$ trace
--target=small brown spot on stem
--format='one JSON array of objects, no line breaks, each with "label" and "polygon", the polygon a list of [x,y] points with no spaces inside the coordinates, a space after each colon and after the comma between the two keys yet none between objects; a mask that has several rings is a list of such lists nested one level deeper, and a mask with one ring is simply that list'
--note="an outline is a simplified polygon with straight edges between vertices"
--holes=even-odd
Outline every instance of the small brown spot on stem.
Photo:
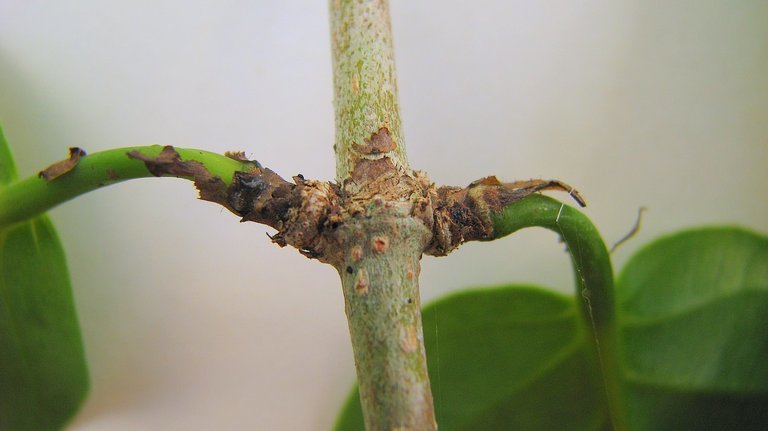
[{"label": "small brown spot on stem", "polygon": [[172,146],[165,146],[157,156],[152,156],[146,155],[139,151],[131,151],[127,153],[130,158],[143,161],[148,171],[157,177],[165,175],[194,177],[195,172],[203,168],[202,164],[196,161],[183,161],[178,153]]},{"label": "small brown spot on stem", "polygon": [[363,255],[363,251],[361,247],[356,245],[352,247],[350,255],[351,255],[351,259],[355,262],[359,262],[362,259]]},{"label": "small brown spot on stem", "polygon": [[356,183],[361,184],[367,183],[379,178],[382,178],[391,173],[396,172],[396,167],[388,156],[383,158],[371,160],[369,159],[361,159],[356,163],[351,177]]},{"label": "small brown spot on stem", "polygon": [[372,242],[372,249],[374,253],[382,253],[386,251],[388,247],[389,243],[389,239],[385,236],[374,236]]},{"label": "small brown spot on stem", "polygon": [[69,172],[76,167],[82,157],[86,156],[86,152],[78,147],[71,147],[69,150],[69,158],[55,163],[46,168],[38,173],[39,177],[47,181],[51,181]]},{"label": "small brown spot on stem", "polygon": [[143,161],[148,171],[156,176],[162,176],[167,175],[172,176],[192,178],[196,187],[199,190],[201,199],[218,203],[227,207],[226,184],[217,176],[212,175],[201,162],[194,160],[182,160],[178,152],[171,146],[165,146],[157,156],[150,156],[138,151],[131,151],[127,153],[128,157]]},{"label": "small brown spot on stem", "polygon": [[243,151],[225,151],[224,155],[227,157],[242,163],[250,163],[254,165],[260,169],[264,169],[258,161],[248,159]]},{"label": "small brown spot on stem", "polygon": [[358,272],[356,279],[355,288],[357,294],[362,295],[368,293],[368,279],[366,271],[362,267]]},{"label": "small brown spot on stem", "polygon": [[120,179],[120,177],[118,173],[113,169],[112,168],[108,168],[106,171],[107,177],[111,180],[116,181]]},{"label": "small brown spot on stem", "polygon": [[225,151],[224,155],[229,158],[242,162],[247,162],[249,161],[245,155],[246,154],[242,151]]},{"label": "small brown spot on stem", "polygon": [[395,150],[397,146],[396,142],[393,140],[386,127],[382,127],[368,139],[366,139],[364,144],[354,143],[351,145],[355,150],[363,154],[367,154],[367,155],[384,153]]},{"label": "small brown spot on stem", "polygon": [[419,347],[418,332],[415,326],[408,326],[401,329],[401,337],[400,344],[403,351],[407,353],[415,351]]},{"label": "small brown spot on stem", "polygon": [[406,272],[406,279],[409,281],[413,281],[415,275],[413,270],[409,268],[408,268]]}]

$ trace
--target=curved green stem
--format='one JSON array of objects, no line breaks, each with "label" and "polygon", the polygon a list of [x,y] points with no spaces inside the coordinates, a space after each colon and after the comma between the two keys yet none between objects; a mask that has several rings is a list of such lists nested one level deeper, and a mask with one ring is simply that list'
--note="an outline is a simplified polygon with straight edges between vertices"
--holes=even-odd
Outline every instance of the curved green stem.
[{"label": "curved green stem", "polygon": [[588,326],[592,328],[595,346],[600,364],[608,400],[613,430],[627,430],[621,393],[617,346],[617,335],[614,300],[614,283],[612,267],[609,254],[599,233],[589,219],[581,212],[554,199],[536,194],[506,206],[500,211],[490,213],[494,229],[494,239],[505,236],[523,228],[536,226],[546,228],[559,234],[567,245],[575,272],[577,296],[580,300],[582,315]]},{"label": "curved green stem", "polygon": [[[37,176],[27,178],[10,184],[0,191],[0,228],[31,218],[75,197],[99,188],[131,179],[154,177],[142,161],[129,158],[127,152],[136,151],[148,156],[157,156],[164,149],[159,144],[150,146],[126,147],[98,152],[82,157],[76,167],[69,172],[51,181],[47,181]],[[200,162],[212,174],[221,178],[228,185],[237,171],[247,171],[254,166],[247,162],[243,162],[218,154],[202,150],[174,148],[183,160],[194,160]]]}]

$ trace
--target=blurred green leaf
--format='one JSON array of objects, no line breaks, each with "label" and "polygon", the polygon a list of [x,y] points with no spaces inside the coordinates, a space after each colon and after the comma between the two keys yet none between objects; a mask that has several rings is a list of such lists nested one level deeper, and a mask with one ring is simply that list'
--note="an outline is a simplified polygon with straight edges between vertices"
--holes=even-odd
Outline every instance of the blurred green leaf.
[{"label": "blurred green leaf", "polygon": [[629,419],[636,430],[768,430],[768,238],[735,228],[711,228],[688,231],[661,239],[644,248],[629,261],[620,277],[617,290],[624,368],[628,386]]},{"label": "blurred green leaf", "polygon": [[[426,348],[438,423],[440,430],[492,430],[511,429],[534,430],[604,430],[607,417],[602,388],[596,384],[597,367],[585,337],[591,336],[582,329],[577,308],[571,298],[546,290],[528,286],[508,286],[494,289],[473,289],[444,298],[425,307],[423,315]],[[358,394],[354,389],[337,421],[336,430],[362,430],[363,426]]]},{"label": "blurred green leaf", "polygon": [[[88,390],[88,378],[81,338],[72,296],[64,253],[54,229],[46,215],[0,230],[0,429],[5,431],[30,430],[40,431],[60,429],[76,413]],[[0,130],[0,188],[14,180],[16,176],[9,149]]]},{"label": "blurred green leaf", "polygon": [[5,139],[1,124],[0,127],[0,191],[6,185],[15,180],[17,176],[15,165],[8,145]]}]

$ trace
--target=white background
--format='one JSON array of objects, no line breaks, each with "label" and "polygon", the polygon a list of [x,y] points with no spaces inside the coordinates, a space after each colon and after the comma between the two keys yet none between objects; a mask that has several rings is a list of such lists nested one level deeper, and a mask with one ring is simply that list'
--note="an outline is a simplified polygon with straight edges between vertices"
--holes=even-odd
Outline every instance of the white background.
[{"label": "white background", "polygon": [[[509,1],[463,2],[398,0],[391,5],[402,110],[409,161],[439,184],[463,185],[491,173],[506,179],[558,178],[579,187],[589,204],[587,211],[610,244],[630,229],[640,206],[648,207],[641,233],[614,255],[618,268],[633,251],[657,235],[688,226],[726,222],[768,232],[768,1]],[[238,223],[236,217],[209,203],[196,201],[195,189],[186,181],[149,179],[126,183],[88,195],[51,211],[66,249],[93,379],[92,393],[70,430],[323,430],[329,428],[355,376],[340,290],[335,270],[271,244],[262,225]],[[91,152],[114,147],[158,143],[219,151],[240,149],[287,178],[300,172],[309,178],[334,178],[332,90],[327,5],[321,1],[68,1],[2,0],[0,7],[0,118],[24,177],[65,156],[68,146],[80,146]],[[567,258],[553,233],[528,230],[496,243],[470,244],[445,259],[423,258],[422,291],[425,300],[465,287],[512,282],[535,282],[570,292],[571,282]]]}]

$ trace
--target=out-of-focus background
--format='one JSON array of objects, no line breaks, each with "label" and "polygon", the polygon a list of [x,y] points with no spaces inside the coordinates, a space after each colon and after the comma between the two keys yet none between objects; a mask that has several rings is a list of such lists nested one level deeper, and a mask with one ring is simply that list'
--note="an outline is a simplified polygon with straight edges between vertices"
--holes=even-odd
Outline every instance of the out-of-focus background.
[{"label": "out-of-focus background", "polygon": [[[492,173],[505,179],[558,178],[577,186],[590,204],[586,210],[610,245],[633,227],[639,206],[648,207],[639,234],[614,254],[617,269],[640,246],[659,234],[701,224],[730,223],[768,232],[768,1],[508,1],[462,2],[393,0],[391,7],[406,144],[411,166],[426,171],[437,184],[463,185]],[[195,189],[186,181],[146,179],[98,191],[57,208],[51,213],[66,249],[92,374],[93,392],[70,430],[323,430],[329,428],[355,376],[339,284],[334,270],[269,243],[269,228],[239,220],[213,204],[197,201]],[[67,146],[80,146],[90,152],[121,146],[158,143],[220,151],[241,149],[278,173],[327,180],[334,177],[332,89],[327,5],[321,1],[73,1],[3,0],[0,4],[0,118],[23,176],[66,156]],[[532,282],[571,292],[569,263],[554,233],[526,231],[495,243],[469,244],[446,258],[424,257],[421,280],[425,302],[456,289],[509,282]]]}]

